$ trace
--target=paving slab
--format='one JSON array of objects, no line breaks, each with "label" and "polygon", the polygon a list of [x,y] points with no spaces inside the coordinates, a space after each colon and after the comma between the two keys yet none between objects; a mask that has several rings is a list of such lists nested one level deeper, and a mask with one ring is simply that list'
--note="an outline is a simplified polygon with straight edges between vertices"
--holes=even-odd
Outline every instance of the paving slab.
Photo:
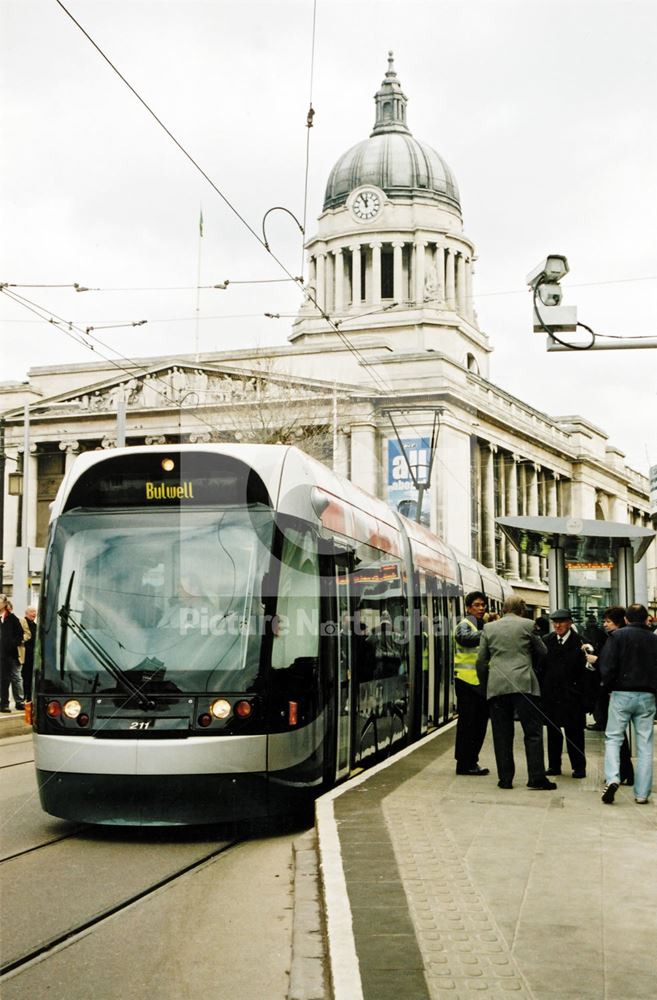
[{"label": "paving slab", "polygon": [[622,787],[612,807],[601,803],[604,739],[600,733],[587,733],[588,778],[575,780],[566,766],[554,792],[529,791],[520,732],[516,737],[516,776],[513,790],[498,790],[490,735],[480,759],[493,772],[485,778],[454,775],[453,725],[324,797],[317,809],[317,830],[335,1000],[465,1000],[474,996],[553,1000],[639,1000],[657,995],[657,893],[653,867],[657,849],[657,806],[636,806],[631,788]]}]

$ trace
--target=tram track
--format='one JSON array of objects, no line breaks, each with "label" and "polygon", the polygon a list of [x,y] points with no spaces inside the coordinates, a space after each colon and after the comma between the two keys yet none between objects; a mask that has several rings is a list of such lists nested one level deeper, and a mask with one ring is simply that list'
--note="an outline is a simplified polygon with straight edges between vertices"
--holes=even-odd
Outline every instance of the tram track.
[{"label": "tram track", "polygon": [[[62,948],[68,946],[116,916],[128,910],[136,904],[153,896],[159,891],[173,884],[186,875],[199,870],[220,856],[228,853],[245,842],[246,837],[226,842],[179,868],[166,874],[151,884],[109,905],[100,911],[53,935],[21,954],[0,965],[0,984],[24,971],[28,967],[46,960]],[[76,835],[72,833],[22,853],[31,853]],[[14,859],[22,855],[13,855]]]},{"label": "tram track", "polygon": [[14,761],[10,763],[4,764],[0,764],[0,771],[14,767],[35,763],[33,757],[26,760]]},{"label": "tram track", "polygon": [[72,830],[43,842],[5,856],[0,859],[0,870],[6,864],[17,859],[36,852],[44,848],[58,843],[76,836],[83,829],[80,825]]}]

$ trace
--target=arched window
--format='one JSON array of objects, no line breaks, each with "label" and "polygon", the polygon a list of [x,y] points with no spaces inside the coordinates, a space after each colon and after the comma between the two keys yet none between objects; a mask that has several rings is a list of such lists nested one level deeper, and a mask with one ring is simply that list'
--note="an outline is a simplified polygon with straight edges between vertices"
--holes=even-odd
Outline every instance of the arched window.
[{"label": "arched window", "polygon": [[467,370],[479,375],[479,367],[476,357],[471,353],[466,354],[466,366]]}]

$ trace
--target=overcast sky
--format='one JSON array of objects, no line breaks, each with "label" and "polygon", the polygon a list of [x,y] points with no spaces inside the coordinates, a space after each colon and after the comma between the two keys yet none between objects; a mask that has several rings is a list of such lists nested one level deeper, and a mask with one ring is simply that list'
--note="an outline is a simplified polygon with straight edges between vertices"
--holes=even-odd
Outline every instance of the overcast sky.
[{"label": "overcast sky", "polygon": [[[474,290],[480,325],[492,340],[491,381],[551,415],[579,413],[602,428],[640,471],[657,462],[657,349],[546,354],[544,336],[533,333],[525,276],[549,251],[568,255],[571,272],[564,282],[564,303],[578,306],[578,318],[600,334],[657,336],[657,143],[655,126],[657,3],[648,0],[395,0],[317,0],[307,215],[307,232],[314,232],[330,167],[345,150],[370,134],[374,119],[373,96],[384,76],[389,48],[408,101],[408,123],[415,136],[433,146],[453,169],[460,188],[465,232],[478,248]],[[127,358],[199,350],[208,351],[286,342],[291,319],[264,319],[263,313],[295,314],[300,292],[291,283],[249,284],[201,292],[197,319],[198,221],[202,204],[201,285],[285,277],[254,237],[138,102],[55,0],[1,0],[2,143],[1,147],[0,281],[25,285],[78,284],[101,291],[79,293],[70,288],[23,288],[15,290],[52,314],[87,328],[149,320],[145,326],[97,330],[95,335]],[[303,218],[308,105],[311,94],[313,0],[64,0],[69,10],[257,233],[266,209],[281,204]],[[30,366],[93,360],[93,353],[0,294],[3,379],[24,380]],[[267,235],[275,253],[293,274],[301,273],[301,235],[287,215],[272,214]]]}]

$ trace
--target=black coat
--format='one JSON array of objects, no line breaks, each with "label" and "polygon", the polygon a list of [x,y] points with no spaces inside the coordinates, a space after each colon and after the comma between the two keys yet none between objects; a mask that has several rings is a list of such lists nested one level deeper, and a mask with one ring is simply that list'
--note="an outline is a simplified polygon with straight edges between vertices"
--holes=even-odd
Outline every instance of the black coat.
[{"label": "black coat", "polygon": [[602,682],[606,690],[625,690],[657,693],[657,637],[646,624],[632,623],[616,631],[611,635],[602,652],[599,663]]},{"label": "black coat", "polygon": [[561,646],[554,632],[544,638],[547,654],[541,666],[540,675],[542,702],[542,710],[557,726],[575,726],[583,724],[586,711],[591,709],[595,695],[596,681],[596,673],[587,669],[586,657],[581,647],[581,637],[571,630],[565,643]]},{"label": "black coat", "polygon": [[23,629],[16,615],[12,613],[8,613],[4,619],[0,621],[0,657],[2,661],[10,662],[18,659],[18,646],[23,640]]}]

